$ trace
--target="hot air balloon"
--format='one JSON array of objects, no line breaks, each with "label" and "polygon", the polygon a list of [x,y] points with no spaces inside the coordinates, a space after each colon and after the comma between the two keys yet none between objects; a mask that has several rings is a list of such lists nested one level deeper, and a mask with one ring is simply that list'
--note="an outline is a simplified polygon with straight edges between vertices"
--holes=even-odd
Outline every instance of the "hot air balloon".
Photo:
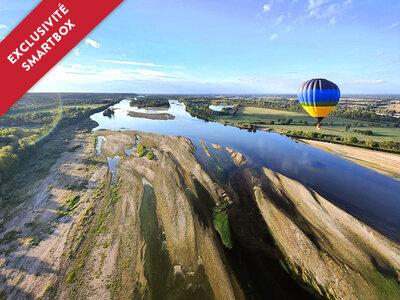
[{"label": "hot air balloon", "polygon": [[301,84],[298,91],[298,100],[302,106],[310,116],[314,117],[317,121],[317,130],[320,130],[320,123],[323,118],[329,115],[329,114],[334,108],[337,104],[340,98],[340,91],[337,85],[334,83],[325,79],[319,78],[309,80]]}]

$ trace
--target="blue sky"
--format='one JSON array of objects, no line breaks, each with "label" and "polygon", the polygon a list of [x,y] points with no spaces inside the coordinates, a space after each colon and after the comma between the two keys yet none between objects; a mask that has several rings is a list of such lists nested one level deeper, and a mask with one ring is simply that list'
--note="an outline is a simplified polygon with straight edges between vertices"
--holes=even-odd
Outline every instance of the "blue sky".
[{"label": "blue sky", "polygon": [[[270,1],[246,0],[196,0],[126,0],[35,86],[31,91],[60,91],[177,93],[294,93],[302,82],[315,77],[324,77],[338,84],[343,93],[400,93],[400,0],[373,1],[341,0],[274,0]],[[30,0],[0,0],[0,41],[40,2]]]}]

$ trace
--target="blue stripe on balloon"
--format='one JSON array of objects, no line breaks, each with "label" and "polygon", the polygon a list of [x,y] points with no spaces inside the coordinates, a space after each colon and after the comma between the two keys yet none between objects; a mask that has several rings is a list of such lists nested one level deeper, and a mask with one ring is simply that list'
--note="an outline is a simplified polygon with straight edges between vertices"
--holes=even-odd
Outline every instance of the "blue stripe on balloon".
[{"label": "blue stripe on balloon", "polygon": [[338,89],[301,89],[299,90],[298,91],[298,98],[300,102],[304,102],[316,104],[317,103],[338,102],[340,98],[340,90]]}]

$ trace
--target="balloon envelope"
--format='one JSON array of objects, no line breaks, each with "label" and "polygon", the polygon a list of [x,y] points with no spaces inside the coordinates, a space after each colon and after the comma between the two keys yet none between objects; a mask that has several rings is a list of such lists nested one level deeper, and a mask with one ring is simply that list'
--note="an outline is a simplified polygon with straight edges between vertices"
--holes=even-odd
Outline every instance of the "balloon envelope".
[{"label": "balloon envelope", "polygon": [[337,85],[332,82],[325,79],[317,78],[319,79],[312,79],[305,82],[299,87],[298,94],[298,99],[300,103],[309,115],[313,117],[319,122],[331,112],[338,102],[340,98],[340,91]]}]

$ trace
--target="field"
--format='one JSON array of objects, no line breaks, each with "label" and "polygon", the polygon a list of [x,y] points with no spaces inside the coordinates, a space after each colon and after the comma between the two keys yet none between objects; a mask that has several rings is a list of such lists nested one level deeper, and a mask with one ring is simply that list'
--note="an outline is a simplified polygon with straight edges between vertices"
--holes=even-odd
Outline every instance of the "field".
[{"label": "field", "polygon": [[[260,127],[265,127],[280,130],[290,130],[315,131],[315,120],[304,112],[294,112],[264,108],[244,106],[240,108],[235,116],[220,116],[220,119],[235,122],[253,123],[256,122],[265,122],[265,125],[261,124]],[[380,124],[373,122],[367,122],[327,116],[322,122],[323,124],[320,132],[325,134],[336,135],[346,137],[354,136],[359,140],[392,141],[400,141],[400,128],[391,127],[387,127],[387,124]],[[365,131],[370,130],[374,133],[370,136],[361,134],[354,131],[355,130]],[[293,119],[290,125],[284,125],[280,123],[286,123],[289,119]],[[352,126],[346,130],[346,125]],[[276,124],[270,124],[272,120]]]}]

